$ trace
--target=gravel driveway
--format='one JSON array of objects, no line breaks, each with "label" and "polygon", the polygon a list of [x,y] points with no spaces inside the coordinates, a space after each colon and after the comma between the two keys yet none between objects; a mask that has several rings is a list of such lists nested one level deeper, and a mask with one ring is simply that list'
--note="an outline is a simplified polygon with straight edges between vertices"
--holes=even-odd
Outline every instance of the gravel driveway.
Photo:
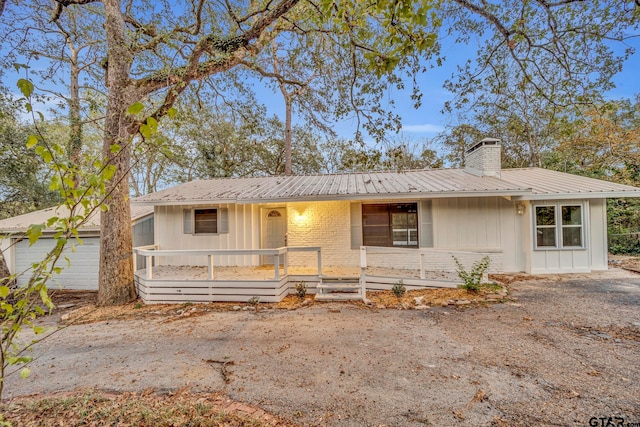
[{"label": "gravel driveway", "polygon": [[294,310],[219,312],[187,317],[103,322],[69,327],[35,346],[31,377],[23,381],[15,374],[6,381],[6,397],[87,387],[119,391],[151,389],[171,390],[187,386],[194,391],[225,390],[231,398],[251,403],[301,424],[338,426],[511,425],[588,425],[591,417],[622,417],[628,423],[640,423],[640,276],[618,271],[600,274],[515,282],[510,286],[516,301],[486,306],[422,310],[368,309],[347,304],[327,303]]}]

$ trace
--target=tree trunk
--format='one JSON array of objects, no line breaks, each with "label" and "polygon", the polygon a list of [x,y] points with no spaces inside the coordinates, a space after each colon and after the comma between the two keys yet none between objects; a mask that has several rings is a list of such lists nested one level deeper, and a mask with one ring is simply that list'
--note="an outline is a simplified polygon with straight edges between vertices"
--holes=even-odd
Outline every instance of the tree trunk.
[{"label": "tree trunk", "polygon": [[[80,69],[78,63],[78,52],[71,46],[69,47],[71,53],[70,94],[69,108],[70,128],[70,134],[68,150],[69,161],[74,165],[79,166],[83,142],[82,139],[82,127],[80,113],[80,98],[79,79]],[[76,181],[76,186],[79,184]]]},{"label": "tree trunk", "polygon": [[291,97],[285,96],[286,119],[285,120],[285,175],[292,175],[292,138],[291,125],[292,127]]},{"label": "tree trunk", "polygon": [[9,282],[7,278],[11,275],[11,274],[8,268],[6,261],[2,252],[0,252],[0,284],[4,286],[10,286],[10,288],[13,284],[13,281]]},{"label": "tree trunk", "polygon": [[[137,128],[127,110],[135,96],[135,89],[131,87],[130,72],[133,57],[127,47],[124,22],[120,10],[120,2],[116,0],[104,0],[106,19],[106,27],[108,50],[107,84],[108,90],[108,99],[103,148],[103,157],[116,167],[115,175],[107,186],[109,196],[105,202],[110,208],[101,214],[101,233],[98,305],[113,305],[125,303],[135,298],[136,294],[134,284],[132,256],[132,234],[128,182],[128,174],[131,152],[131,139]],[[112,144],[117,144],[122,148],[114,154],[110,152]]]}]

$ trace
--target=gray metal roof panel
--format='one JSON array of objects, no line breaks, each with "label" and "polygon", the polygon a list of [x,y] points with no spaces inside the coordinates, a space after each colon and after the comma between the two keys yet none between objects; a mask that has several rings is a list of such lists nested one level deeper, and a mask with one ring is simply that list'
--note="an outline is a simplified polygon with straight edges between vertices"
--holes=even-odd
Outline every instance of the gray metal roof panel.
[{"label": "gray metal roof panel", "polygon": [[522,169],[506,169],[502,171],[502,179],[516,185],[522,185],[526,182],[531,188],[531,198],[539,199],[544,198],[555,198],[567,196],[575,197],[577,196],[590,198],[623,197],[640,197],[640,188],[587,177],[539,168],[524,168]]}]

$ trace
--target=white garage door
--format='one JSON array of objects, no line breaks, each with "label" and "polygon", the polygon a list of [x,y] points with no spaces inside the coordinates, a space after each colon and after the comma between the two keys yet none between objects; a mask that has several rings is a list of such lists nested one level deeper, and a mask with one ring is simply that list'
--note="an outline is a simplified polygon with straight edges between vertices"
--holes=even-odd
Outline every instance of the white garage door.
[{"label": "white garage door", "polygon": [[[63,268],[62,273],[53,276],[53,281],[48,281],[48,289],[55,289],[59,287],[67,289],[98,290],[99,250],[99,237],[82,238],[83,245],[75,245],[75,252],[72,252],[70,243],[65,248],[64,254],[56,265]],[[16,272],[20,272],[30,268],[31,264],[42,260],[55,243],[54,239],[46,238],[40,238],[33,246],[29,246],[29,241],[25,239],[17,243],[15,247],[15,262]],[[28,272],[18,280],[19,285],[27,282],[29,278]],[[70,259],[70,267],[67,262],[64,256]]]}]

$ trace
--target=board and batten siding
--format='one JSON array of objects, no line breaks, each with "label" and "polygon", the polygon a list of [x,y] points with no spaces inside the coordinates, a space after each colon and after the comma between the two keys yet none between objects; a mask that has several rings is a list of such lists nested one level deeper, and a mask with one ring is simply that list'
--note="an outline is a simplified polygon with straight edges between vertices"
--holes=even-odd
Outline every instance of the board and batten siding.
[{"label": "board and batten siding", "polygon": [[[221,205],[173,206],[156,206],[154,214],[155,242],[161,249],[172,250],[214,249],[260,249],[260,208],[255,205],[219,204]],[[183,222],[183,210],[194,208],[226,208],[228,215],[228,233],[212,234],[199,234],[184,233]],[[225,266],[246,266],[259,265],[259,256],[239,255],[229,256],[214,256],[214,265]],[[207,265],[207,256],[173,256],[171,257],[159,257],[158,264],[165,265]]]},{"label": "board and batten siding", "polygon": [[439,250],[491,252],[491,262],[489,270],[493,272],[517,272],[524,271],[526,267],[526,253],[523,244],[523,227],[526,222],[516,211],[515,202],[499,197],[472,198],[433,199],[434,247]]},{"label": "board and batten siding", "polygon": [[594,199],[589,201],[589,212],[590,228],[588,244],[591,256],[591,270],[594,271],[608,270],[608,252],[607,229],[607,222],[606,199]]}]

